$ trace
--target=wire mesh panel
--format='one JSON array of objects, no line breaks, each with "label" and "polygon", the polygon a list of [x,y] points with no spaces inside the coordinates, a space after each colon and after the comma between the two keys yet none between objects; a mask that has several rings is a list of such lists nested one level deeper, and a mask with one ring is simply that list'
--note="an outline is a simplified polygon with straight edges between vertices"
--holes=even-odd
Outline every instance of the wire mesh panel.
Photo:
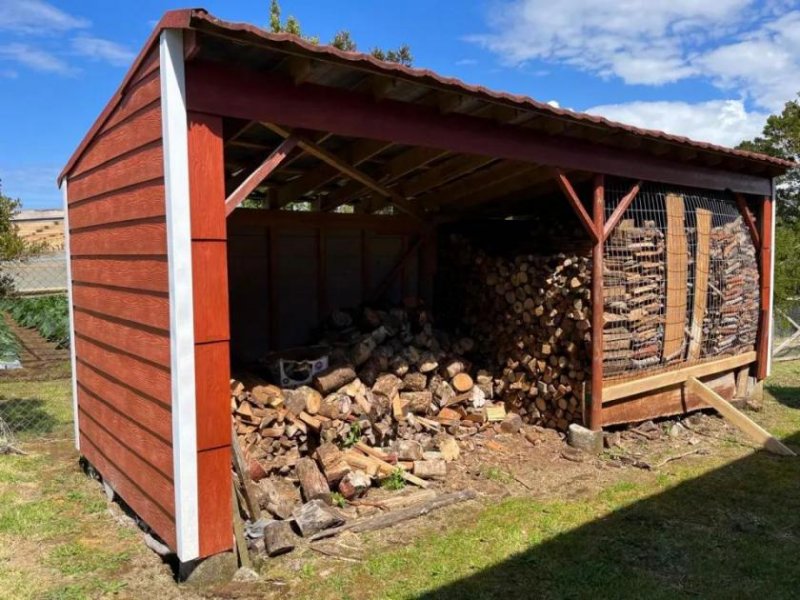
[{"label": "wire mesh panel", "polygon": [[[655,184],[643,186],[604,246],[604,373],[606,378],[622,377],[643,370],[653,370],[676,364],[743,352],[754,348],[758,321],[758,272],[756,250],[734,200],[725,193],[669,187]],[[607,188],[606,219],[610,216],[630,187],[625,181],[612,181]]]}]

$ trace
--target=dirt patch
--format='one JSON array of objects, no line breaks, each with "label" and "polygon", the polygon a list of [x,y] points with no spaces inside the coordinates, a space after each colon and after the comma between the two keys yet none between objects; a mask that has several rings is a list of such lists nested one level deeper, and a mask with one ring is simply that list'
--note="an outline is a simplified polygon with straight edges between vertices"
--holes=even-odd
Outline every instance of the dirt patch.
[{"label": "dirt patch", "polygon": [[3,313],[2,317],[6,322],[14,336],[18,339],[20,346],[19,358],[22,365],[22,369],[15,369],[0,371],[0,381],[16,381],[20,380],[33,381],[39,381],[57,379],[69,376],[69,362],[70,356],[68,348],[59,348],[56,343],[50,342],[45,339],[34,329],[22,327],[7,314]]}]

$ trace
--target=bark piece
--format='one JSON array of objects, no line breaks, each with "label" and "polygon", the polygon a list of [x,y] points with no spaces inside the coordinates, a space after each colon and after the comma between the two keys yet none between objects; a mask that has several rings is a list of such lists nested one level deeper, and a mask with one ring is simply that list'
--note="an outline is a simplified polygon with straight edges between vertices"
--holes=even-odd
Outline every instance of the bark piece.
[{"label": "bark piece", "polygon": [[405,403],[409,412],[423,415],[428,413],[432,403],[432,393],[424,390],[419,392],[402,392],[400,395],[401,401]]},{"label": "bark piece", "polygon": [[293,511],[292,515],[302,536],[309,537],[322,530],[342,525],[344,520],[339,513],[327,505],[323,500],[315,499],[304,504]]}]

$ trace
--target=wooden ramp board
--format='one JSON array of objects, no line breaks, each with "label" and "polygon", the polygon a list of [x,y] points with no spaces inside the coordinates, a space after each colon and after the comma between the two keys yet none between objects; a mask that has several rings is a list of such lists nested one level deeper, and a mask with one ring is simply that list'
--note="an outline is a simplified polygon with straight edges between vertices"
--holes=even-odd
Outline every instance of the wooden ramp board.
[{"label": "wooden ramp board", "polygon": [[684,199],[682,195],[668,194],[666,200],[667,225],[666,232],[667,254],[666,285],[666,311],[663,356],[664,362],[670,362],[681,358],[685,342],[684,334],[687,310],[687,291],[688,269],[687,242],[685,226],[685,214]]},{"label": "wooden ramp board", "polygon": [[694,293],[689,347],[687,356],[690,360],[699,358],[703,336],[703,322],[706,315],[710,260],[710,239],[712,216],[710,211],[706,209],[696,209],[696,236]]},{"label": "wooden ramp board", "polygon": [[785,456],[796,456],[795,452],[786,446],[720,396],[714,391],[692,376],[686,383],[690,390],[714,408],[727,420],[739,429],[754,441],[770,452]]}]

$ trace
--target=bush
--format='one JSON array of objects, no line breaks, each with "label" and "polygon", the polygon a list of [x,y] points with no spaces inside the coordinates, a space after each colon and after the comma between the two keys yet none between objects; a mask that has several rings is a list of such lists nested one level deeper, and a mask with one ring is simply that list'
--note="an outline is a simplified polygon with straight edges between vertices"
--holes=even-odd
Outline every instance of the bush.
[{"label": "bush", "polygon": [[13,362],[19,358],[19,345],[18,341],[9,328],[4,318],[0,314],[0,361],[5,362]]}]

